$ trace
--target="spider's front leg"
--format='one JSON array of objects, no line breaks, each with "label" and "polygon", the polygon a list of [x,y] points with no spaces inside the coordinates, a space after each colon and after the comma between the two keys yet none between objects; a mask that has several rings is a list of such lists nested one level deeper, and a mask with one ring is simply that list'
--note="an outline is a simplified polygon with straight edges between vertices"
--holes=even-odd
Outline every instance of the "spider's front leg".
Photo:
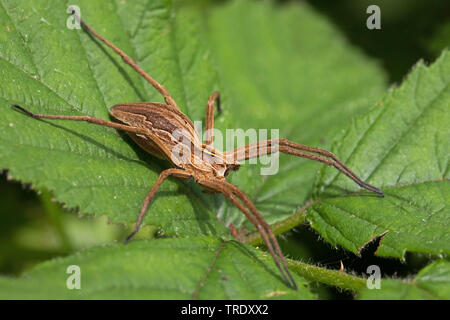
[{"label": "spider's front leg", "polygon": [[286,139],[282,138],[280,139],[266,140],[244,146],[230,151],[225,154],[228,159],[232,159],[236,161],[240,161],[265,155],[275,153],[279,151],[284,153],[301,157],[324,163],[334,167],[346,175],[360,186],[381,196],[385,196],[383,192],[377,188],[363,181],[353,172],[337,157],[332,153],[326,150],[295,143]]}]

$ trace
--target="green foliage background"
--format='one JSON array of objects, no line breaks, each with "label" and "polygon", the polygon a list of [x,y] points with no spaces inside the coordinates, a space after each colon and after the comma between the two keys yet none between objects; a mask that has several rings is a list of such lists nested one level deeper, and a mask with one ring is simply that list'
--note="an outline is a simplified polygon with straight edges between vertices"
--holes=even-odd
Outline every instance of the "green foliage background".
[{"label": "green foliage background", "polygon": [[[407,7],[391,1],[325,1],[315,2],[195,1],[183,6],[180,1],[110,1],[106,2],[74,1],[81,7],[84,20],[136,59],[143,68],[167,87],[185,113],[195,120],[203,120],[206,99],[215,89],[222,92],[224,113],[215,120],[217,128],[278,128],[282,136],[298,142],[331,149],[362,177],[387,193],[384,200],[361,191],[353,183],[334,170],[309,161],[280,156],[280,174],[264,178],[259,175],[260,166],[246,165],[230,179],[248,193],[280,237],[280,242],[300,285],[299,293],[288,290],[280,280],[270,258],[262,251],[230,240],[226,226],[231,222],[251,230],[252,226],[220,196],[205,195],[193,182],[167,181],[156,198],[135,241],[126,247],[121,244],[134,222],[142,200],[166,164],[142,153],[127,137],[112,130],[81,123],[37,122],[9,109],[12,102],[41,113],[87,114],[108,119],[107,108],[117,103],[136,101],[162,101],[152,88],[84,32],[65,29],[65,3],[0,0],[0,72],[2,76],[0,132],[0,165],[4,170],[0,187],[0,298],[251,298],[329,299],[333,298],[450,299],[448,172],[450,89],[449,18],[447,1],[408,1]],[[84,271],[83,291],[70,291],[65,288],[66,266],[79,263]],[[365,289],[366,267],[376,263],[383,272],[382,290]],[[367,30],[365,9],[370,4],[378,4],[382,11],[382,30]],[[249,244],[262,243],[257,234],[249,236]],[[342,261],[347,274],[337,272]],[[64,210],[53,198],[70,208]]]}]

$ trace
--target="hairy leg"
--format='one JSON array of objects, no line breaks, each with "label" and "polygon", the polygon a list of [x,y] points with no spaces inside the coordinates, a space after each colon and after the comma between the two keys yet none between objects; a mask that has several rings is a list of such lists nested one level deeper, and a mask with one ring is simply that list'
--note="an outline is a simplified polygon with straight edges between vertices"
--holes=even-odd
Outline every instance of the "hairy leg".
[{"label": "hairy leg", "polygon": [[76,116],[56,115],[40,114],[32,113],[24,108],[17,105],[13,105],[11,106],[21,111],[27,115],[33,118],[40,119],[68,120],[77,121],[83,121],[104,126],[110,127],[128,132],[145,135],[152,137],[154,136],[152,132],[146,129],[142,128],[133,127],[126,125],[109,121],[104,120],[102,119],[89,116]]},{"label": "hairy leg", "polygon": [[256,208],[245,193],[235,186],[223,180],[198,180],[199,183],[211,189],[214,189],[220,192],[248,218],[255,226],[263,238],[271,255],[273,258],[276,265],[287,284],[297,290],[297,286],[288,268],[277,241],[269,225],[265,221]]},{"label": "hairy leg", "polygon": [[219,92],[214,92],[209,98],[207,103],[206,110],[206,118],[205,123],[206,133],[205,144],[208,145],[212,144],[214,137],[214,131],[213,133],[214,125],[214,104],[216,100],[217,102],[217,106],[219,114],[221,112],[220,105],[220,96]]},{"label": "hairy leg", "polygon": [[310,159],[316,161],[321,162],[334,167],[346,175],[360,186],[381,196],[384,196],[383,192],[377,188],[363,181],[352,171],[336,156],[332,153],[326,150],[295,143],[286,139],[280,139],[261,141],[257,143],[247,145],[230,151],[225,154],[228,161],[239,161],[274,153],[281,152],[288,154]]},{"label": "hairy leg", "polygon": [[137,220],[133,232],[126,238],[125,243],[126,243],[137,233],[139,229],[143,219],[147,211],[148,207],[159,188],[164,181],[166,179],[170,176],[174,176],[174,177],[187,179],[193,176],[188,172],[182,169],[171,168],[161,172],[156,182],[151,189],[144,200]]}]

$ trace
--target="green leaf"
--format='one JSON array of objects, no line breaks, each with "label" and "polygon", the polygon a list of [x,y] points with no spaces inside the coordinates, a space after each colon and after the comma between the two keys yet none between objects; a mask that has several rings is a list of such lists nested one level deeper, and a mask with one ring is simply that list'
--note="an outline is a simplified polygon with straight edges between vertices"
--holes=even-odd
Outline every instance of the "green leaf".
[{"label": "green leaf", "polygon": [[386,299],[397,300],[402,299],[406,300],[421,299],[450,299],[450,263],[445,260],[437,260],[421,270],[413,280],[406,280],[382,279],[380,283],[380,289],[372,289],[364,288],[358,295],[359,299],[367,299],[371,300],[378,299]]},{"label": "green leaf", "polygon": [[[69,207],[78,207],[81,212],[107,216],[112,222],[135,222],[144,197],[156,180],[159,173],[167,164],[159,162],[136,147],[126,136],[104,127],[67,121],[37,121],[13,110],[10,106],[14,103],[38,113],[74,115],[88,115],[109,119],[108,108],[119,103],[139,101],[160,101],[161,97],[118,57],[105,48],[82,30],[71,30],[66,27],[68,17],[66,3],[50,1],[2,1],[0,7],[0,23],[4,40],[0,42],[0,71],[3,83],[0,98],[1,111],[0,132],[0,166],[8,170],[14,179],[33,183],[36,188],[46,188],[53,191],[56,199]],[[169,89],[182,108],[191,116],[200,116],[193,109],[204,112],[204,105],[215,84],[208,47],[202,39],[203,32],[201,11],[190,7],[179,9],[179,2],[153,1],[133,1],[132,5],[116,1],[103,2],[74,1],[81,9],[82,17],[98,31],[125,51]],[[145,223],[162,226],[168,234],[194,235],[199,234],[224,234],[228,231],[216,217],[212,198],[202,194],[190,183],[166,181],[156,197],[146,218]]]},{"label": "green leaf", "polygon": [[[217,127],[224,132],[228,128],[280,129],[280,135],[301,143],[329,145],[334,134],[344,127],[351,115],[366,110],[385,89],[385,77],[376,64],[349,45],[332,25],[305,4],[294,4],[280,7],[252,1],[235,1],[203,10],[200,3],[176,1],[107,1],[97,2],[83,0],[70,3],[80,5],[82,18],[101,34],[126,52],[169,90],[184,112],[194,120],[204,120],[206,98],[216,89],[222,92],[224,114],[216,118]],[[144,197],[156,180],[157,175],[168,165],[144,153],[125,135],[110,129],[89,124],[64,121],[37,121],[10,109],[11,104],[18,104],[34,112],[71,115],[90,115],[109,120],[107,109],[117,103],[140,101],[163,101],[159,94],[114,54],[82,30],[71,30],[66,27],[66,4],[49,1],[32,2],[3,0],[0,6],[0,25],[2,29],[0,47],[0,71],[2,75],[0,137],[0,167],[8,170],[14,179],[33,183],[36,188],[46,188],[53,191],[56,199],[71,208],[76,207],[83,213],[106,215],[113,222],[134,222]],[[222,221],[238,224],[245,219],[240,212],[227,204],[223,197],[204,195],[194,182],[165,181],[143,222],[162,227],[164,232],[181,236],[204,235],[225,235],[228,231],[216,217],[217,212]],[[260,210],[271,223],[290,215],[309,198],[318,164],[306,160],[281,157],[280,172],[276,176],[262,177],[256,164],[246,166],[231,179],[251,196]]]},{"label": "green leaf", "polygon": [[385,233],[377,251],[377,255],[403,258],[406,251],[410,251],[440,254],[450,254],[450,236],[448,222],[450,218],[449,194],[450,194],[448,155],[450,136],[450,54],[445,50],[441,57],[432,65],[428,67],[421,62],[417,65],[400,87],[392,90],[385,98],[364,117],[356,119],[334,147],[334,152],[350,166],[364,180],[381,188],[386,195],[383,199],[372,194],[343,195],[343,190],[357,191],[355,185],[343,176],[328,168],[323,168],[316,185],[315,202],[308,210],[307,217],[313,227],[328,241],[335,245],[340,245],[354,252],[360,251],[365,244],[375,237]]},{"label": "green leaf", "polygon": [[[294,275],[300,290],[295,291],[286,287],[270,257],[249,246],[232,241],[225,242],[217,238],[203,237],[202,238],[166,239],[135,241],[127,245],[117,244],[101,247],[92,248],[77,254],[43,263],[19,279],[0,278],[0,299],[124,299],[222,299],[312,299],[316,298],[306,289],[306,280]],[[78,266],[80,270],[80,289],[67,289],[67,283],[74,284],[70,277],[74,272],[67,274],[67,268],[72,265]]]},{"label": "green leaf", "polygon": [[450,21],[447,21],[439,25],[437,29],[430,38],[426,40],[426,43],[429,51],[434,55],[439,55],[442,50],[446,48],[447,48],[448,51],[450,40]]}]

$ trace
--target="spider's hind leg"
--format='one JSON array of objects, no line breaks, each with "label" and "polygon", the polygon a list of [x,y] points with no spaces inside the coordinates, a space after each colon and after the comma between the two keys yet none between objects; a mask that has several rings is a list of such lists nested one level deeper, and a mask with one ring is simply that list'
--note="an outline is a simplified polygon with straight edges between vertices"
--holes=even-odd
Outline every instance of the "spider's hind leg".
[{"label": "spider's hind leg", "polygon": [[287,285],[296,290],[297,290],[297,285],[287,266],[286,260],[283,256],[275,236],[271,228],[263,218],[246,194],[240,189],[224,180],[204,179],[196,181],[203,186],[219,191],[249,219],[259,232],[263,238],[268,250],[274,261],[277,268],[280,272]]}]

